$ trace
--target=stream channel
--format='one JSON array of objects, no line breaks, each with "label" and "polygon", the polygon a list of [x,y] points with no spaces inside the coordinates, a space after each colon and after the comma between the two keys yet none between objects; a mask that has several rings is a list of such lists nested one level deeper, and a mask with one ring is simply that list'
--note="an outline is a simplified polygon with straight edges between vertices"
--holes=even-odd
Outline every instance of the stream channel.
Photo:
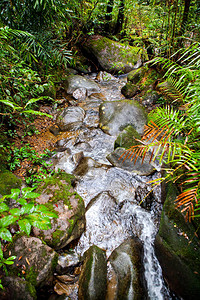
[{"label": "stream channel", "polygon": [[[99,105],[105,101],[116,101],[125,99],[121,92],[122,85],[125,85],[126,77],[116,78],[109,80],[97,81],[101,89],[100,94],[92,94],[84,100],[75,100],[71,97],[71,105],[84,109],[85,115],[82,125],[75,128],[69,133],[69,137],[58,142],[58,150],[55,156],[54,165],[56,170],[61,169],[76,176],[76,184],[75,189],[81,195],[84,200],[86,209],[86,229],[79,240],[74,250],[78,255],[82,255],[91,245],[95,245],[105,250],[107,259],[115,249],[131,236],[139,238],[143,245],[143,261],[144,273],[148,295],[147,298],[152,300],[171,299],[167,288],[163,280],[161,268],[154,252],[154,242],[155,236],[158,230],[160,216],[162,207],[161,200],[161,192],[160,187],[156,187],[151,193],[151,202],[139,205],[144,196],[148,194],[152,189],[152,185],[147,182],[160,176],[159,171],[149,176],[140,176],[120,168],[112,166],[106,157],[109,154],[114,150],[114,143],[117,136],[104,133],[99,127]],[[97,74],[91,74],[84,77],[94,81]],[[112,272],[112,267],[108,263],[108,277]],[[133,299],[131,291],[126,299]],[[64,147],[65,151],[59,151],[59,147]],[[79,165],[80,157],[83,159]]]}]

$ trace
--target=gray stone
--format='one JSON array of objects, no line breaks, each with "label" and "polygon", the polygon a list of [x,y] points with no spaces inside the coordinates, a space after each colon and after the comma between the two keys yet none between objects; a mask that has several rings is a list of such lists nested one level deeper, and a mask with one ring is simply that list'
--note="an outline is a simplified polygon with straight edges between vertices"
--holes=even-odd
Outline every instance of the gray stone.
[{"label": "gray stone", "polygon": [[14,260],[14,264],[9,267],[15,270],[13,272],[17,274],[23,271],[22,275],[24,276],[26,280],[30,282],[35,286],[41,286],[47,284],[48,280],[52,280],[54,269],[56,265],[57,259],[57,253],[52,249],[48,246],[43,244],[41,240],[35,237],[31,237],[21,236],[16,239],[12,244],[9,249],[11,256],[16,256],[16,259]]},{"label": "gray stone", "polygon": [[57,125],[60,129],[62,131],[72,131],[76,130],[81,127],[82,124],[85,116],[85,114],[84,110],[80,107],[69,107],[65,109],[64,109],[62,113],[57,116],[56,121]]},{"label": "gray stone", "polygon": [[143,280],[144,276],[142,268],[142,245],[138,238],[131,238],[127,240],[116,249],[114,250],[109,259],[117,277],[117,295],[116,299],[122,299],[126,300],[130,299],[137,300],[141,299],[145,299],[145,291],[143,285]]},{"label": "gray stone", "polygon": [[87,93],[87,96],[89,96],[94,93],[98,93],[100,92],[100,88],[97,83],[94,82],[82,76],[78,75],[71,75],[73,76],[69,76],[63,83],[64,88],[68,94],[73,94],[74,91],[78,89],[82,88],[86,89]]},{"label": "gray stone", "polygon": [[101,104],[99,109],[100,117],[100,128],[106,133],[112,135],[116,135],[126,127],[129,125],[133,126],[139,134],[143,134],[143,130],[145,123],[146,125],[147,117],[145,110],[136,100],[120,100],[122,101],[105,102]]},{"label": "gray stone", "polygon": [[83,268],[80,276],[79,283],[79,291],[78,295],[80,300],[104,300],[106,296],[107,273],[107,269],[106,258],[105,252],[101,249],[94,245],[89,248],[84,255],[85,256]]},{"label": "gray stone", "polygon": [[75,90],[72,95],[73,95],[73,96],[76,100],[80,100],[81,101],[85,100],[87,95],[87,91],[86,88],[79,88]]},{"label": "gray stone", "polygon": [[110,154],[107,157],[108,160],[113,166],[118,167],[137,174],[143,176],[147,176],[153,173],[154,173],[155,169],[156,168],[149,163],[150,157],[151,156],[147,154],[143,162],[141,157],[138,157],[136,162],[134,158],[131,162],[131,158],[128,158],[128,156],[125,160],[126,154],[126,150],[127,149],[118,147]]}]

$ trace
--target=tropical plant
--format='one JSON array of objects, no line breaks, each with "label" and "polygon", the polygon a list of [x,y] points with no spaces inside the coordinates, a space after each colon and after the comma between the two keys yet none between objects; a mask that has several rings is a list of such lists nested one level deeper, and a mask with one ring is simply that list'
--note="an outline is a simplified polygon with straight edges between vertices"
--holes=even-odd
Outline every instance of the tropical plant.
[{"label": "tropical plant", "polygon": [[151,151],[150,161],[160,160],[159,162],[167,165],[167,167],[163,167],[167,173],[166,177],[162,177],[153,183],[159,183],[164,180],[171,180],[180,184],[181,188],[181,192],[176,201],[176,206],[182,209],[180,210],[186,213],[186,218],[199,217],[200,203],[200,143],[199,141],[200,135],[200,52],[199,43],[195,43],[187,49],[179,51],[180,57],[176,62],[169,59],[159,58],[154,61],[158,64],[161,64],[162,68],[166,69],[165,77],[173,87],[173,91],[166,85],[164,85],[165,93],[174,99],[170,106],[157,108],[149,114],[149,122],[145,128],[144,134],[140,145],[131,147],[123,156],[128,157],[136,161],[139,156],[145,158],[147,152]]},{"label": "tropical plant", "polygon": [[[37,204],[34,199],[41,195],[35,192],[34,193],[34,188],[30,188],[26,187],[21,190],[19,189],[12,189],[11,194],[3,196],[0,200],[0,268],[1,266],[7,275],[6,265],[10,265],[14,263],[15,256],[9,256],[8,258],[4,258],[2,246],[2,241],[7,242],[12,242],[12,235],[10,230],[10,226],[16,224],[20,230],[16,233],[23,232],[29,236],[31,231],[32,225],[42,230],[46,230],[51,228],[51,218],[57,218],[56,214],[43,205]],[[9,207],[8,202],[9,198],[15,201],[15,205],[13,207]],[[0,285],[1,289],[2,287],[1,283]]]}]

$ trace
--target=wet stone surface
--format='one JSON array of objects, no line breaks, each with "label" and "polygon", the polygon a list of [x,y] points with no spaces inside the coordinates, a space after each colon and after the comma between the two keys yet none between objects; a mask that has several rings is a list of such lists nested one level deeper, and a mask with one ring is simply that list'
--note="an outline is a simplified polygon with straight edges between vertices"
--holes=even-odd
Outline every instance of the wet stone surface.
[{"label": "wet stone surface", "polygon": [[[144,275],[149,299],[162,300],[167,294],[162,277],[162,273],[154,252],[154,240],[157,230],[162,207],[159,201],[160,197],[160,188],[158,187],[153,190],[149,181],[158,178],[160,174],[156,173],[149,175],[152,172],[148,172],[143,176],[137,175],[136,173],[123,169],[120,165],[116,167],[109,162],[107,158],[114,150],[115,143],[118,133],[131,124],[141,135],[143,131],[143,126],[146,122],[146,114],[141,106],[137,102],[135,122],[133,125],[132,106],[130,100],[120,101],[125,98],[121,93],[121,88],[125,85],[126,79],[125,77],[115,79],[110,76],[111,80],[104,80],[104,74],[100,74],[96,79],[95,73],[90,76],[85,76],[87,79],[96,80],[101,88],[101,92],[94,93],[82,100],[76,100],[76,108],[81,108],[84,112],[80,129],[74,131],[74,136],[61,141],[58,146],[66,150],[57,153],[57,157],[53,160],[55,169],[63,169],[67,172],[75,175],[76,179],[74,187],[76,192],[83,198],[86,209],[86,227],[77,244],[74,250],[77,255],[80,256],[91,247],[95,245],[104,250],[107,258],[121,245],[133,235],[139,239],[142,243],[144,256],[143,261]],[[110,126],[108,130],[104,127],[104,133],[102,130],[104,125],[99,117],[99,106],[101,112],[103,107],[108,114],[112,115],[113,107],[117,107],[121,116],[117,115],[111,116],[111,125],[114,117],[117,123],[117,128]],[[138,206],[142,200],[149,192],[151,195],[142,206]],[[116,295],[116,282],[114,290]],[[78,299],[76,295],[73,299]]]}]

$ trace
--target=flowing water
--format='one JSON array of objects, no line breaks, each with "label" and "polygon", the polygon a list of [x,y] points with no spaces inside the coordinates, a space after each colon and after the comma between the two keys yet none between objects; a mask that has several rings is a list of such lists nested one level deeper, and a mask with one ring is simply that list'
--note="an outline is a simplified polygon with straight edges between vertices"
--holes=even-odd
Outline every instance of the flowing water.
[{"label": "flowing water", "polygon": [[[78,104],[85,110],[86,116],[83,127],[78,130],[75,134],[76,138],[72,138],[63,142],[67,151],[57,154],[58,159],[55,168],[64,169],[66,172],[75,174],[77,179],[76,190],[84,199],[86,208],[86,230],[81,237],[75,250],[78,254],[82,255],[92,244],[106,250],[107,257],[109,257],[113,250],[121,244],[128,238],[132,236],[136,236],[142,241],[144,250],[144,266],[146,283],[148,291],[148,298],[153,300],[170,299],[170,297],[163,281],[161,268],[154,252],[154,241],[156,233],[158,229],[159,219],[162,207],[160,200],[160,189],[158,186],[150,193],[151,199],[149,206],[144,203],[144,209],[139,204],[143,197],[151,191],[152,187],[149,181],[159,177],[159,173],[149,176],[139,176],[125,170],[111,166],[106,157],[114,148],[115,136],[107,135],[98,128],[98,108],[103,100],[110,101],[115,101],[123,98],[120,92],[125,80],[116,79],[116,81],[105,82],[101,83],[102,90],[101,95],[90,96],[85,101]],[[81,155],[82,158],[78,164],[76,159]]]}]

